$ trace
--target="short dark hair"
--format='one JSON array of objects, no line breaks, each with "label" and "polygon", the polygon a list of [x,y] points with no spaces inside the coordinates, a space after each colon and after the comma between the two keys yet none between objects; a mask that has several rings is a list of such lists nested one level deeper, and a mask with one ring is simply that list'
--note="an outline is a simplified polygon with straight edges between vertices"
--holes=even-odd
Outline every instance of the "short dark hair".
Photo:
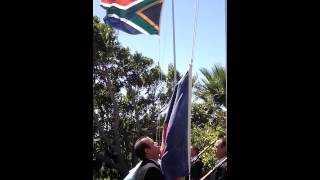
[{"label": "short dark hair", "polygon": [[144,137],[142,137],[137,140],[134,146],[134,151],[137,157],[141,159],[141,160],[145,158],[145,150],[146,148],[150,148],[150,146],[142,141],[144,139],[149,137],[146,136]]},{"label": "short dark hair", "polygon": [[192,149],[197,153],[195,154],[199,154],[199,148],[193,145],[192,144]]}]

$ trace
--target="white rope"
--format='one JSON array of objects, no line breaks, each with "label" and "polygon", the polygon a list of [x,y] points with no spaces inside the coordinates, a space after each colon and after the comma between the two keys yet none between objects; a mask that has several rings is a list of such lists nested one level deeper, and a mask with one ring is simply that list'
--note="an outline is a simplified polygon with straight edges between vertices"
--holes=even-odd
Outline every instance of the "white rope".
[{"label": "white rope", "polygon": [[193,63],[194,55],[195,43],[196,39],[196,35],[197,23],[198,19],[199,5],[199,0],[196,0],[195,5],[195,15],[194,24],[193,39],[192,51],[191,62],[191,66]]},{"label": "white rope", "polygon": [[[157,119],[156,122],[156,141],[159,145],[159,141],[160,137],[158,130],[159,132],[160,120],[160,114],[159,114]],[[159,58],[158,65],[160,69],[159,74],[159,81],[157,82],[161,83],[162,78],[161,73],[160,58],[160,35],[158,38],[158,46],[159,44],[158,48],[158,52]]]}]

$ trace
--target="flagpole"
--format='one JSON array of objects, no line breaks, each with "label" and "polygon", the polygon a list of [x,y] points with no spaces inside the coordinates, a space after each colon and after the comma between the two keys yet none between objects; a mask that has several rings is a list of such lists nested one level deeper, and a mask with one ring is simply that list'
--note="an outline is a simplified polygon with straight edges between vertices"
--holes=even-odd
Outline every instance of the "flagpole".
[{"label": "flagpole", "polygon": [[191,61],[191,65],[193,65],[194,53],[196,38],[197,21],[198,17],[199,3],[199,2],[200,1],[196,0],[195,5],[195,13],[194,24],[193,37],[192,52]]},{"label": "flagpole", "polygon": [[[225,0],[225,73],[226,79],[225,100],[226,110],[227,108],[227,0]],[[226,113],[225,129],[225,134],[227,138],[227,111]]]},{"label": "flagpole", "polygon": [[[190,150],[191,144],[191,111],[192,105],[191,107],[192,90],[192,64],[189,65],[189,66],[188,89],[188,157],[190,157],[191,153],[191,148]],[[191,162],[190,158],[188,158],[189,175],[189,180],[190,180],[191,176]]]},{"label": "flagpole", "polygon": [[[194,56],[195,43],[196,39],[196,34],[197,22],[199,5],[199,1],[197,0],[196,0],[195,9],[194,30],[193,33],[192,56],[191,59],[191,64],[189,64],[189,71],[188,92],[188,157],[190,157],[191,153],[191,148],[190,150],[191,144],[191,118],[192,104],[191,106],[192,100],[192,68]],[[188,159],[189,171],[189,180],[191,180],[191,162],[190,158]]]},{"label": "flagpole", "polygon": [[172,19],[173,35],[173,47],[174,63],[174,86],[173,86],[174,88],[177,83],[176,72],[176,57],[175,42],[175,29],[174,14],[174,0],[172,0]]}]

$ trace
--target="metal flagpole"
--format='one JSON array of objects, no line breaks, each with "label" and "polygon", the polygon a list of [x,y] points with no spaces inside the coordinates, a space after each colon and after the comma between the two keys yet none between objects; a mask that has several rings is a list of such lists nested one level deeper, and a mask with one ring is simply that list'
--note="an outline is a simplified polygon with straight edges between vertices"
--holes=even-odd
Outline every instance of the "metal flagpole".
[{"label": "metal flagpole", "polygon": [[192,91],[192,64],[189,65],[189,66],[188,89],[188,147],[188,160],[189,180],[191,179],[191,163],[190,156],[191,152],[190,148],[191,144],[191,111],[192,105],[191,107]]},{"label": "metal flagpole", "polygon": [[173,86],[174,88],[177,83],[176,74],[176,57],[175,42],[175,30],[174,15],[174,0],[172,0],[172,18],[173,34],[173,47],[174,63],[174,86]]},{"label": "metal flagpole", "polygon": [[[225,74],[226,80],[225,95],[225,100],[226,110],[227,108],[227,0],[225,0],[225,59],[226,57],[225,62]],[[225,129],[225,130],[226,140],[227,138],[227,111],[226,113]]]},{"label": "metal flagpole", "polygon": [[[188,139],[188,147],[192,146],[191,145],[191,112],[192,108],[191,104],[192,98],[192,68],[194,57],[194,51],[195,47],[196,35],[197,22],[198,14],[199,2],[200,1],[196,0],[195,9],[194,29],[193,33],[193,37],[192,52],[191,63],[189,66],[189,83],[188,108],[188,134],[189,132]],[[191,163],[190,158],[188,162],[189,164],[189,180],[191,180]],[[188,157],[190,157],[190,147],[188,150]]]}]

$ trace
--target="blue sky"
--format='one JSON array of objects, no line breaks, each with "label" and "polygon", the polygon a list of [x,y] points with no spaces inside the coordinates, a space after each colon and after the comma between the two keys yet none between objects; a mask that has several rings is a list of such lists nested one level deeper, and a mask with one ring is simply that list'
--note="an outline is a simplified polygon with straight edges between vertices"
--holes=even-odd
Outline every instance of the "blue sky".
[{"label": "blue sky", "polygon": [[[225,12],[225,0],[209,0],[203,1],[199,0],[199,7],[198,20],[196,34],[196,40],[194,52],[193,75],[197,75],[201,77],[199,69],[202,67],[209,68],[217,64],[226,67],[226,59]],[[160,29],[160,36],[154,35],[132,35],[119,31],[118,35],[118,39],[122,46],[129,48],[131,52],[140,52],[145,56],[153,59],[155,63],[159,62],[161,67],[164,72],[167,72],[167,67],[169,63],[173,63],[173,48],[171,0],[164,0],[162,11]],[[191,61],[195,11],[195,6],[196,0],[174,0],[175,29],[176,57],[177,70],[183,74],[186,72]],[[100,5],[100,0],[93,0],[93,15],[97,16],[102,20],[106,13],[104,9]]]}]

